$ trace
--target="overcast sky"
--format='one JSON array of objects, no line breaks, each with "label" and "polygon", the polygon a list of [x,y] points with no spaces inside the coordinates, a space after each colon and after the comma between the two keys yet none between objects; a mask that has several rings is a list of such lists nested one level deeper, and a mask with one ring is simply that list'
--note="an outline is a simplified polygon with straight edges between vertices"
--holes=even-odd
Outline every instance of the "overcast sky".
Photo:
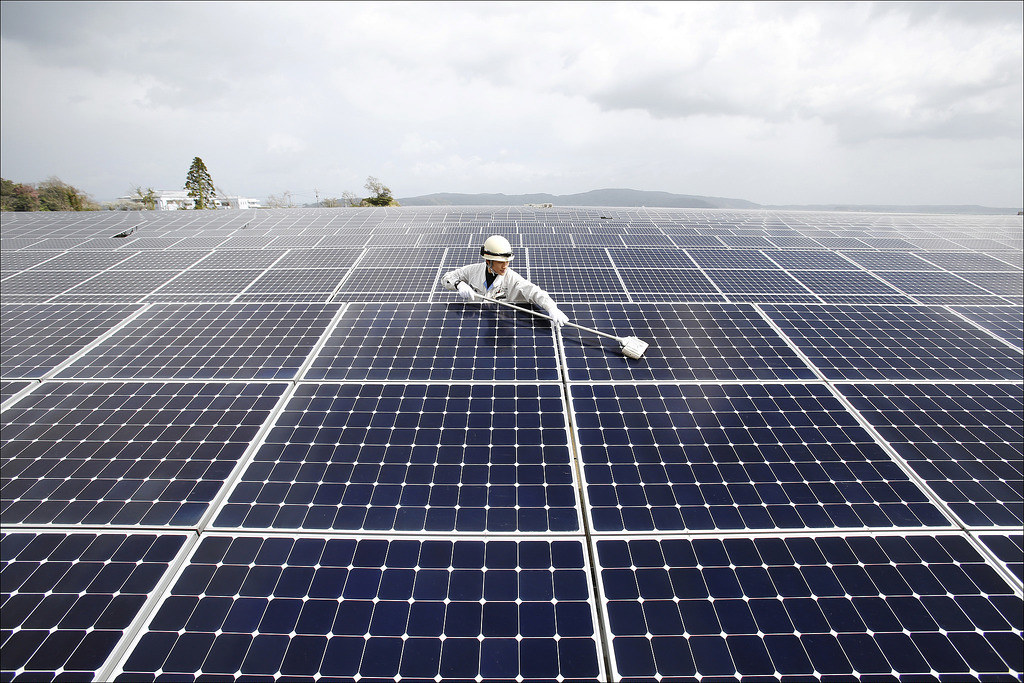
[{"label": "overcast sky", "polygon": [[473,3],[11,2],[2,2],[0,162],[4,179],[33,183],[55,175],[106,202],[134,186],[180,190],[193,157],[201,156],[222,191],[259,198],[289,190],[299,202],[356,192],[373,174],[401,197],[437,192],[572,193],[604,188],[625,188],[738,198],[763,203],[975,204],[1020,207],[1024,182],[1023,3],[613,3],[601,2]]}]

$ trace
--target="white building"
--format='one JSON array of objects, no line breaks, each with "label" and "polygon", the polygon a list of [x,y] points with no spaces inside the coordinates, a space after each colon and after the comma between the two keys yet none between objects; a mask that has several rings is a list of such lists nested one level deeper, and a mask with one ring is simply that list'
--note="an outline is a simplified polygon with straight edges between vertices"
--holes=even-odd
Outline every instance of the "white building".
[{"label": "white building", "polygon": [[[194,205],[194,200],[188,196],[186,190],[158,190],[154,192],[156,210],[192,209]],[[262,208],[261,200],[240,196],[215,196],[216,209],[251,209]],[[143,199],[137,196],[124,196],[117,199],[130,201],[136,204],[144,204]]]}]

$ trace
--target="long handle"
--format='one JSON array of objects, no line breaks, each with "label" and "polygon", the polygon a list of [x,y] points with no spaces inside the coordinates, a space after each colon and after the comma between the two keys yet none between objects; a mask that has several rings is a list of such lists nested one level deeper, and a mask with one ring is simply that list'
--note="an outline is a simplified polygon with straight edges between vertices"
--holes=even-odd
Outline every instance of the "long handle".
[{"label": "long handle", "polygon": [[[551,320],[551,317],[530,309],[523,308],[504,301],[499,300],[488,297],[483,297],[484,301],[492,302],[545,319]],[[573,327],[621,342],[621,339],[613,335],[577,324],[571,322],[567,322],[563,324]]]}]

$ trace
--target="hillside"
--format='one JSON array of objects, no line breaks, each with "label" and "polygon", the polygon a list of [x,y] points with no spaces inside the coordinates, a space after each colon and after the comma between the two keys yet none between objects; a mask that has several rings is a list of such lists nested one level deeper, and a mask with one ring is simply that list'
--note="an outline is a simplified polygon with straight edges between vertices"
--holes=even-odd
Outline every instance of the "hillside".
[{"label": "hillside", "polygon": [[559,195],[544,193],[520,194],[486,193],[469,194],[463,193],[438,193],[397,199],[402,206],[521,206],[527,204],[551,203],[560,206],[736,209],[766,209],[820,211],[909,213],[926,213],[994,215],[1016,214],[1019,209],[968,205],[879,205],[857,204],[777,205],[762,205],[741,199],[678,194],[668,192],[625,189],[600,189],[582,193]]}]

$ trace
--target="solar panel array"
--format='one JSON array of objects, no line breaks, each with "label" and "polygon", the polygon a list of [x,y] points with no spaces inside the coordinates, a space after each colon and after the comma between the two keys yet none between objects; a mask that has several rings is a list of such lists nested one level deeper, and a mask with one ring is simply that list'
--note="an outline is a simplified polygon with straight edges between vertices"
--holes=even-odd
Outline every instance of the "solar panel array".
[{"label": "solar panel array", "polygon": [[[1021,681],[1022,673],[1024,306],[1021,217],[613,208],[424,207],[194,212],[3,214],[0,244],[3,613],[0,681],[629,681]],[[505,234],[517,252],[512,267],[549,291],[575,323],[650,342],[642,360],[626,359],[614,342],[517,312],[464,303],[438,286],[443,272],[479,260],[479,245],[490,234]]]}]

